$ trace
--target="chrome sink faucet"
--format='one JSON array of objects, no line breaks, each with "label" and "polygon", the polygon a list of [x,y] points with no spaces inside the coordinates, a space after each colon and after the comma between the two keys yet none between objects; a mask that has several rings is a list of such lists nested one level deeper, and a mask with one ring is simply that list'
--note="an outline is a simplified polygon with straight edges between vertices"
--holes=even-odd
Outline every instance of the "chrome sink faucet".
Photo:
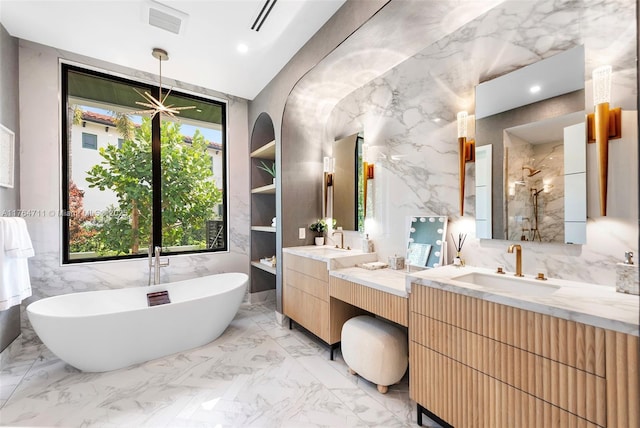
[{"label": "chrome sink faucet", "polygon": [[341,237],[341,241],[340,246],[339,248],[337,244],[336,243],[336,248],[344,249],[344,235],[342,231],[334,231],[331,236],[333,237],[335,234],[339,233]]},{"label": "chrome sink faucet", "polygon": [[508,253],[513,253],[515,249],[516,261],[516,271],[514,276],[521,277],[523,277],[522,270],[522,249],[521,245],[517,244],[513,244],[508,247]]}]

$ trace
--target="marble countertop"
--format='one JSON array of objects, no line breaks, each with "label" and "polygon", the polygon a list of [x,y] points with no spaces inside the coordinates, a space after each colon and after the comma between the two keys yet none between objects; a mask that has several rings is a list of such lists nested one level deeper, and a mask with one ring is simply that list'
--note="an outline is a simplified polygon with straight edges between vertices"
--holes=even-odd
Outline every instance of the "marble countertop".
[{"label": "marble countertop", "polygon": [[402,297],[407,298],[408,295],[406,283],[407,273],[402,270],[393,270],[388,268],[384,269],[369,270],[359,267],[352,267],[330,271],[330,275],[339,278],[392,294]]},{"label": "marble countertop", "polygon": [[[615,287],[555,279],[542,282],[541,286],[558,288],[542,293],[528,292],[535,281],[532,277],[522,279],[514,277],[512,272],[508,272],[504,275],[497,275],[494,270],[467,266],[463,267],[446,266],[440,268],[411,273],[407,278],[406,285],[409,291],[411,283],[432,287],[540,313],[637,336],[640,336],[640,296],[616,292]],[[512,279],[515,286],[497,289],[474,284],[454,279],[463,275],[473,273],[492,275]]]},{"label": "marble countertop", "polygon": [[322,246],[308,245],[310,246],[289,247],[283,248],[283,252],[291,254],[310,258],[312,259],[326,262],[329,270],[351,267],[363,263],[377,261],[377,253],[365,253],[360,250],[350,249],[351,250],[340,249],[330,246]]}]

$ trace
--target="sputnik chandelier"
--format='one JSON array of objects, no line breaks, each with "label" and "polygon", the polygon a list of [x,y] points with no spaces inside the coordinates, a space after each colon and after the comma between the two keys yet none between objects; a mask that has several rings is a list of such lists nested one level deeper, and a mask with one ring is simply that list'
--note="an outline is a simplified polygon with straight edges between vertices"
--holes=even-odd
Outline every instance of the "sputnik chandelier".
[{"label": "sputnik chandelier", "polygon": [[159,71],[159,95],[158,100],[145,90],[144,94],[135,88],[133,88],[138,94],[144,98],[146,102],[137,101],[135,103],[148,109],[131,112],[128,114],[150,114],[152,119],[157,113],[162,113],[172,117],[180,113],[181,110],[194,109],[195,106],[174,107],[174,105],[164,105],[167,98],[171,92],[171,89],[162,97],[162,61],[168,60],[168,52],[159,48],[153,48],[152,52],[152,56],[158,59],[160,64]]}]

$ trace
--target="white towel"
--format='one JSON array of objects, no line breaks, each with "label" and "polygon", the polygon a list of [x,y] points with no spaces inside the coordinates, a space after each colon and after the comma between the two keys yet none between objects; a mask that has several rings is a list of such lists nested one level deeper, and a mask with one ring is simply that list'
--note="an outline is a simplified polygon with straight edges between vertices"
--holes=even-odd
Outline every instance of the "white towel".
[{"label": "white towel", "polygon": [[27,259],[33,256],[34,252],[31,240],[24,219],[12,217],[0,217],[0,310],[5,310],[19,303],[24,299],[32,295]]}]

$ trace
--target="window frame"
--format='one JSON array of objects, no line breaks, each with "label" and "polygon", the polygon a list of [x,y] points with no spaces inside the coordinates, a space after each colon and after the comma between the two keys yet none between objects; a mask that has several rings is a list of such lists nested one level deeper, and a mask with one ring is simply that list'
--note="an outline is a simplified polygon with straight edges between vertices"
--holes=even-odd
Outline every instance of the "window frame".
[{"label": "window frame", "polygon": [[[70,234],[69,229],[70,217],[69,184],[70,180],[69,165],[71,160],[69,155],[70,139],[68,110],[70,105],[69,98],[68,78],[71,71],[109,80],[119,83],[146,89],[157,99],[159,95],[159,86],[105,72],[101,72],[94,69],[61,62],[61,165],[62,243],[61,253],[63,265],[112,261],[123,261],[150,257],[148,254],[131,254],[88,258],[72,259],[70,251]],[[221,141],[223,153],[222,170],[222,183],[216,187],[222,189],[222,200],[219,206],[219,210],[222,214],[222,219],[225,239],[223,248],[179,251],[167,251],[167,247],[162,247],[162,227],[153,227],[152,246],[160,246],[162,256],[173,255],[229,253],[229,215],[228,170],[229,157],[227,131],[228,125],[228,104],[227,100],[220,99],[199,95],[180,89],[172,89],[172,94],[196,101],[218,105],[221,109]],[[152,195],[153,225],[162,224],[162,186],[160,141],[161,114],[156,114],[152,120]],[[163,86],[163,95],[167,89]]]}]

